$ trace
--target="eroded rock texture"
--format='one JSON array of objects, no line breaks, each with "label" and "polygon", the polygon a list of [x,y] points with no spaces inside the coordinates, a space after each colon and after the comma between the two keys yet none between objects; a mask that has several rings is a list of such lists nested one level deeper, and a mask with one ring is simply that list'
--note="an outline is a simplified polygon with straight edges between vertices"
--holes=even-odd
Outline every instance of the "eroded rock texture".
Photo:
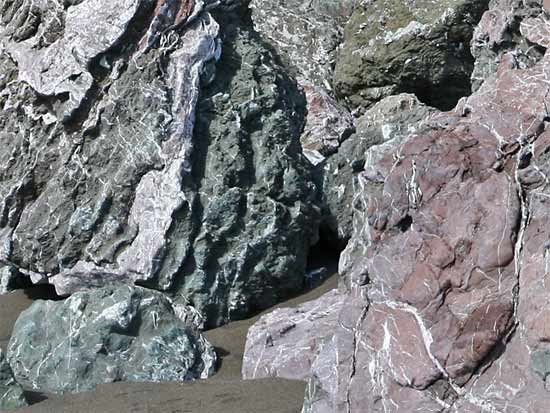
[{"label": "eroded rock texture", "polygon": [[293,0],[252,0],[250,4],[252,11],[252,19],[256,30],[262,34],[279,53],[288,70],[297,80],[306,95],[308,112],[301,140],[305,155],[314,166],[321,163],[329,156],[335,153],[340,145],[354,131],[354,121],[349,111],[334,99],[331,81],[338,48],[343,40],[343,28],[354,7],[356,0],[317,0],[305,2]]},{"label": "eroded rock texture", "polygon": [[486,78],[495,73],[503,55],[509,52],[513,53],[518,65],[523,68],[530,67],[542,58],[546,49],[550,44],[550,34],[541,11],[544,1],[508,0],[491,0],[490,5],[490,10],[484,14],[479,24],[475,29],[471,47],[472,54],[475,58],[475,63],[472,75],[472,87],[474,91],[478,89]]},{"label": "eroded rock texture", "polygon": [[307,380],[310,375],[311,366],[317,356],[326,344],[332,338],[334,326],[346,296],[335,290],[317,300],[307,303],[296,308],[280,308],[262,317],[249,329],[243,360],[242,375],[244,379],[255,379],[269,377],[281,377],[296,380]]},{"label": "eroded rock texture", "polygon": [[401,94],[385,98],[366,111],[364,115],[357,119],[356,132],[340,146],[338,152],[328,159],[323,166],[323,213],[322,228],[323,236],[334,244],[344,245],[351,238],[353,231],[353,215],[355,210],[361,211],[362,205],[357,195],[360,189],[359,182],[359,173],[363,171],[366,163],[374,163],[383,156],[393,150],[411,136],[422,131],[424,119],[436,110],[421,103],[413,94]]},{"label": "eroded rock texture", "polygon": [[19,275],[53,283],[61,294],[113,282],[135,283],[166,292],[182,303],[191,303],[206,316],[208,325],[216,325],[268,306],[302,287],[308,245],[315,235],[318,217],[314,189],[298,142],[307,104],[301,92],[253,31],[243,5],[236,1],[196,2],[188,0],[155,1],[151,0],[44,2],[4,1],[2,7],[0,122],[0,221],[2,284]]},{"label": "eroded rock texture", "polygon": [[4,411],[6,410],[17,409],[28,405],[24,395],[23,390],[19,384],[14,380],[13,373],[1,349],[0,351],[0,410]]},{"label": "eroded rock texture", "polygon": [[470,94],[470,79],[474,62],[469,50],[469,46],[475,26],[488,6],[489,0],[444,0],[440,1],[422,0],[405,1],[395,0],[378,1],[368,0],[359,4],[346,27],[345,41],[337,59],[334,81],[335,90],[351,107],[361,113],[372,104],[387,96],[403,92],[415,93],[423,102],[442,109],[452,109],[459,98]]},{"label": "eroded rock texture", "polygon": [[[548,55],[530,68],[522,68],[512,52],[503,57],[496,75],[489,78],[473,96],[461,102],[453,112],[432,115],[428,120],[429,130],[408,138],[404,143],[374,162],[367,162],[359,180],[362,213],[355,213],[354,234],[342,258],[341,271],[348,298],[341,312],[332,345],[326,346],[314,365],[304,410],[308,412],[348,411],[527,412],[544,412],[550,395],[546,381],[548,376],[547,320],[544,314],[548,304],[545,225],[548,184],[548,157],[549,145],[545,102],[550,75]],[[328,365],[336,368],[329,375]]]},{"label": "eroded rock texture", "polygon": [[137,287],[118,286],[75,293],[65,301],[37,301],[18,318],[9,344],[7,356],[17,381],[28,388],[57,393],[91,390],[98,384],[120,381],[179,381],[206,378],[214,373],[216,356],[213,348],[200,333],[200,325],[192,316],[194,310],[177,308],[161,293]]}]

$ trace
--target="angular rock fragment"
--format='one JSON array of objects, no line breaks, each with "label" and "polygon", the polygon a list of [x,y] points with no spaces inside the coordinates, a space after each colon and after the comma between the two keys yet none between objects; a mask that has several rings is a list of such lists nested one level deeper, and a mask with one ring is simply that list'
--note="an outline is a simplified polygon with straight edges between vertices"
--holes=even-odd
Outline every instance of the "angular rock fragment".
[{"label": "angular rock fragment", "polygon": [[310,374],[311,365],[325,345],[330,341],[337,323],[337,319],[345,297],[335,289],[314,301],[306,303],[296,308],[284,308],[278,309],[262,317],[249,329],[243,360],[242,375],[244,379],[253,379],[269,377],[277,377],[298,380],[307,380]]},{"label": "angular rock fragment", "polygon": [[21,408],[27,406],[27,402],[24,395],[23,390],[19,384],[15,380],[11,369],[3,354],[2,350],[0,350],[0,410],[2,411]]},{"label": "angular rock fragment", "polygon": [[489,0],[456,0],[446,1],[417,0],[411,1],[387,0],[362,2],[355,10],[346,28],[345,41],[338,55],[334,77],[334,85],[337,95],[345,100],[349,106],[361,113],[367,108],[384,97],[403,92],[416,94],[422,102],[441,109],[452,109],[460,97],[470,95],[470,78],[474,62],[469,50],[469,46],[475,26],[488,6]]},{"label": "angular rock fragment", "polygon": [[214,373],[216,356],[213,348],[198,331],[199,326],[188,320],[181,320],[171,303],[162,293],[131,286],[116,286],[76,293],[64,301],[38,301],[21,314],[15,325],[8,347],[7,357],[18,382],[27,387],[41,391],[56,393],[92,390],[97,384],[121,381],[179,381],[206,378]]}]

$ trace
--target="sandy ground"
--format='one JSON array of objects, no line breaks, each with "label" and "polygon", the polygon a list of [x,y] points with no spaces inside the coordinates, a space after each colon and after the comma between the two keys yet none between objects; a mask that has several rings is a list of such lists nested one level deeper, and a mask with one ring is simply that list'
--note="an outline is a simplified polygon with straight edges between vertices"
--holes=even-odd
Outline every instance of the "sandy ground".
[{"label": "sandy ground", "polygon": [[[194,413],[198,412],[211,413],[295,413],[301,410],[306,383],[276,379],[269,379],[245,381],[241,380],[242,359],[248,328],[258,319],[259,315],[250,319],[233,323],[204,333],[216,348],[220,361],[218,373],[208,380],[185,383],[119,383],[99,386],[94,392],[60,396],[28,393],[29,399],[37,403],[28,408],[16,410],[21,413],[126,413]],[[0,296],[0,345],[4,350],[18,314],[30,305],[35,298],[52,298],[52,290],[41,287]],[[337,276],[332,276],[319,287],[311,291],[277,306],[282,307],[295,306],[303,302],[314,299],[337,286]],[[332,274],[336,272],[335,263],[324,263]]]}]

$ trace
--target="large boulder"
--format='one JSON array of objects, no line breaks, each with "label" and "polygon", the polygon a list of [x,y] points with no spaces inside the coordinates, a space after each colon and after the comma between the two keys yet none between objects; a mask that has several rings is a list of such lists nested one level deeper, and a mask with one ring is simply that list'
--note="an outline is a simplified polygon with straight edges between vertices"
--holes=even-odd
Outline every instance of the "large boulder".
[{"label": "large boulder", "polygon": [[[111,282],[136,283],[163,291],[207,314],[209,325],[218,325],[274,303],[302,288],[308,247],[316,233],[318,214],[315,204],[316,192],[298,141],[305,116],[306,99],[253,29],[249,17],[238,1],[87,0],[76,2],[31,2],[19,0],[2,2],[0,125],[0,268],[4,285],[14,284],[8,278],[24,275],[36,282],[53,282],[61,295]],[[39,16],[31,22],[25,16]]]},{"label": "large boulder", "polygon": [[545,412],[550,394],[548,360],[548,240],[550,235],[546,229],[550,140],[545,102],[550,74],[549,54],[530,68],[522,68],[512,52],[503,56],[496,74],[488,78],[474,95],[461,101],[453,112],[432,114],[426,121],[427,129],[373,162],[366,162],[357,196],[364,207],[354,216],[354,234],[342,257],[340,270],[347,293],[331,345],[325,346],[314,365],[304,408],[304,412],[367,411],[454,411],[469,413],[484,411],[509,413],[518,411]]},{"label": "large boulder", "polygon": [[308,381],[312,364],[325,345],[331,340],[338,317],[345,298],[338,290],[333,290],[316,300],[305,303],[296,308],[281,308],[261,317],[248,331],[243,360],[242,373],[243,379],[256,379],[270,377],[276,377]]},{"label": "large boulder", "polygon": [[78,292],[64,301],[37,301],[21,314],[15,325],[8,347],[7,357],[17,381],[28,388],[51,393],[76,392],[90,390],[99,384],[121,381],[139,382],[148,381],[179,381],[206,378],[215,373],[216,355],[214,349],[200,333],[200,324],[193,315],[193,309],[175,308],[170,300],[160,293],[138,287],[124,286],[113,286],[94,290]]},{"label": "large boulder", "polygon": [[15,409],[27,406],[27,402],[22,388],[15,380],[11,369],[1,349],[0,352],[0,411]]},{"label": "large boulder", "polygon": [[351,108],[361,113],[372,104],[387,96],[403,92],[416,94],[423,102],[441,109],[451,109],[459,98],[470,94],[470,78],[474,63],[469,46],[475,26],[488,6],[489,0],[447,0],[443,1],[417,0],[408,1],[394,0],[378,1],[366,0],[357,7],[347,25],[345,33],[345,41],[338,55],[334,77],[334,87],[338,96],[344,99]]}]

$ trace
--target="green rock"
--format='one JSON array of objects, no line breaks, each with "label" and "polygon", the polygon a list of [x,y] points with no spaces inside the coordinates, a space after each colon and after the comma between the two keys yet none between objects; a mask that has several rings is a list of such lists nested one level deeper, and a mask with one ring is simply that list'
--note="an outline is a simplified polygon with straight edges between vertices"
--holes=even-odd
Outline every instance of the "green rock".
[{"label": "green rock", "polygon": [[200,325],[192,315],[193,310],[175,306],[161,293],[137,287],[125,286],[113,286],[100,289],[75,293],[65,301],[37,301],[28,309],[22,313],[16,323],[9,343],[7,356],[17,381],[26,387],[49,393],[76,392],[90,390],[99,384],[122,381],[132,382],[153,381],[179,381],[206,378],[214,373],[216,355],[213,348],[199,332]]},{"label": "green rock", "polygon": [[489,0],[447,0],[443,1],[417,0],[405,2],[397,0],[367,1],[356,8],[346,28],[345,40],[336,64],[334,83],[337,94],[353,108],[362,111],[384,97],[402,92],[416,94],[422,102],[442,109],[451,109],[460,97],[471,94],[470,77],[474,63],[469,48],[475,26],[488,6]]},{"label": "green rock", "polygon": [[1,349],[0,352],[0,410],[16,409],[27,406],[27,402],[24,396],[23,390],[19,384],[15,380],[11,369]]}]

